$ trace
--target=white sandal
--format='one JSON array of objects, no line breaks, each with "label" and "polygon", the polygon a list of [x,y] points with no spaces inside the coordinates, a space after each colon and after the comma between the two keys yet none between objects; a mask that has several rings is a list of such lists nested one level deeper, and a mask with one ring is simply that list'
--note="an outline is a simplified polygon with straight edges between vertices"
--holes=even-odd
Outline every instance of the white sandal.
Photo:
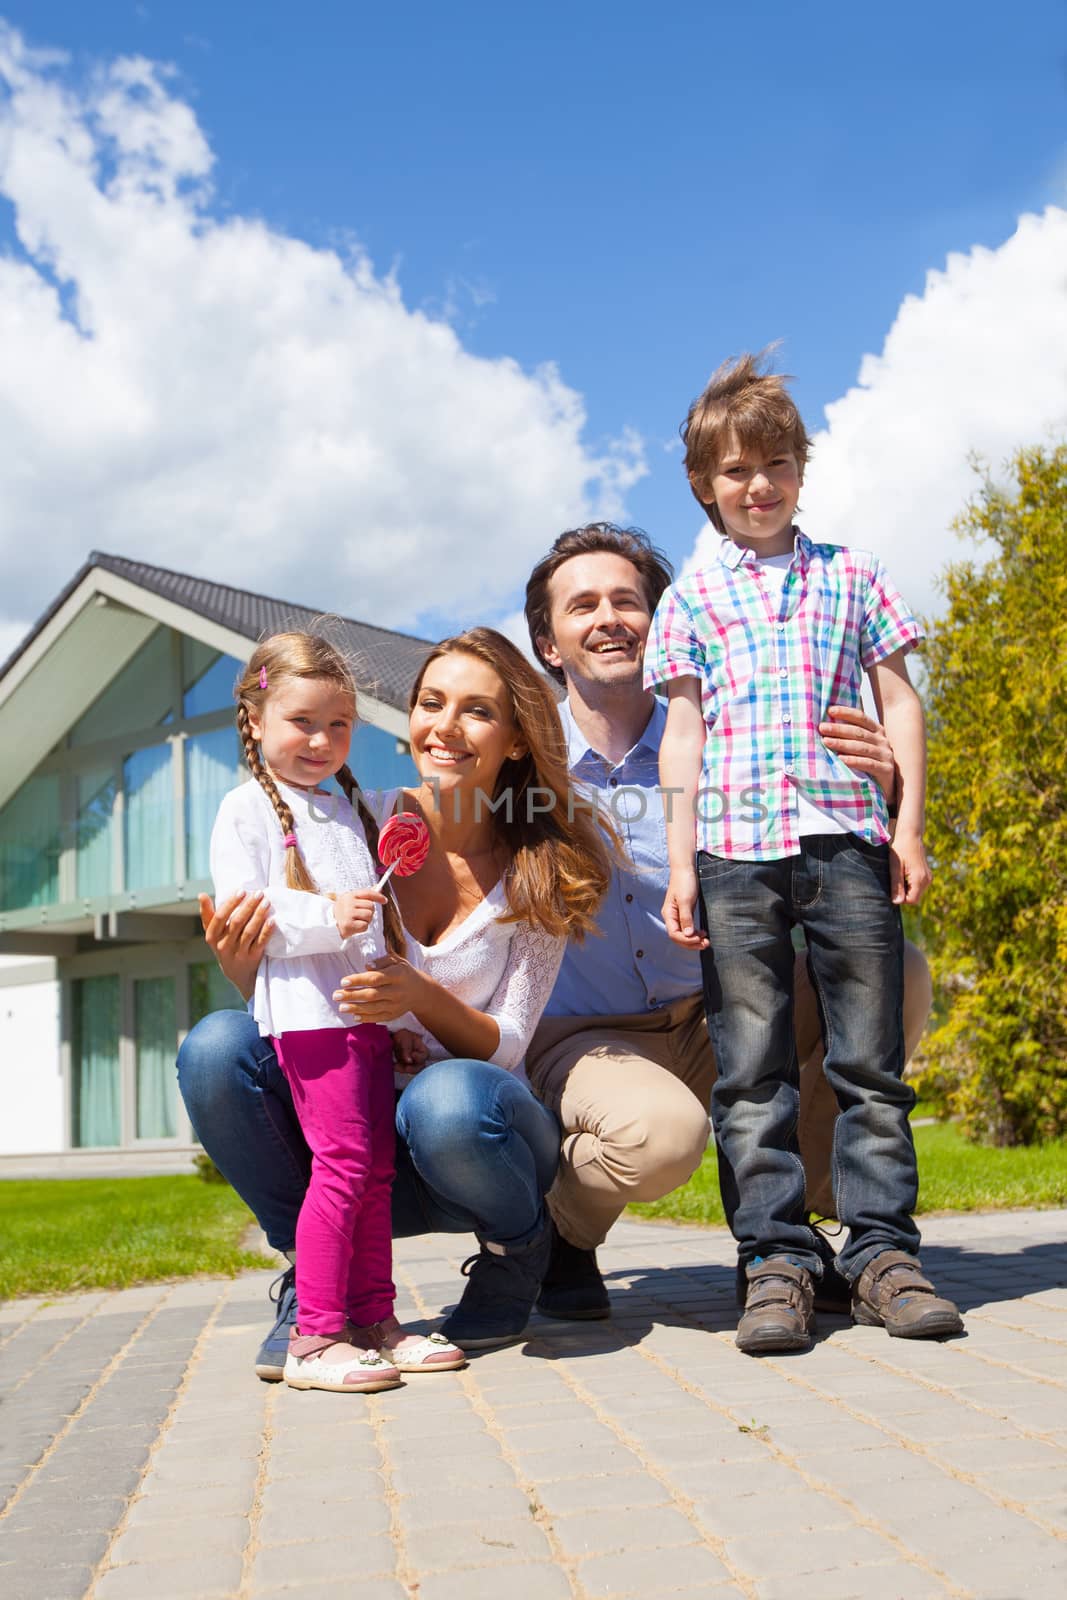
[{"label": "white sandal", "polygon": [[290,1330],[289,1347],[282,1377],[288,1386],[303,1390],[315,1389],[341,1393],[374,1392],[401,1386],[400,1372],[376,1350],[358,1347],[349,1342],[343,1335],[301,1336],[294,1327]]},{"label": "white sandal", "polygon": [[357,1343],[372,1345],[401,1374],[425,1373],[458,1370],[468,1363],[463,1351],[438,1331],[428,1335],[406,1334],[395,1317],[390,1317],[381,1322],[365,1327],[350,1329],[350,1334]]}]

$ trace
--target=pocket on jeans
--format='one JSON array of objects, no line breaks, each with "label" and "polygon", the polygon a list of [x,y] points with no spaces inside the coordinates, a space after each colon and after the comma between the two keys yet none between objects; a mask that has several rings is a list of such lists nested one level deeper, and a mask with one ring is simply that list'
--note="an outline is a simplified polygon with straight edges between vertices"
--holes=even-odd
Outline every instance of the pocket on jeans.
[{"label": "pocket on jeans", "polygon": [[857,835],[850,835],[838,853],[836,864],[846,872],[869,881],[873,879],[888,892],[890,881],[890,856],[888,843],[872,844]]},{"label": "pocket on jeans", "polygon": [[751,861],[715,856],[702,851],[697,854],[697,874],[702,887],[710,887],[718,885],[752,866]]}]

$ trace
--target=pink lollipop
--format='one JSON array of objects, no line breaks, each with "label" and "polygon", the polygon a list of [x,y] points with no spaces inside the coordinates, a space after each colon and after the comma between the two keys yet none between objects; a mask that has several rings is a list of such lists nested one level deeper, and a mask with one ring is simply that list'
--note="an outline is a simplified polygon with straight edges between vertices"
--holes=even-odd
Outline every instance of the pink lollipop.
[{"label": "pink lollipop", "polygon": [[378,845],[379,860],[387,869],[375,887],[379,892],[394,871],[401,877],[412,875],[424,864],[430,847],[430,832],[422,817],[409,813],[403,813],[390,817],[381,828]]}]

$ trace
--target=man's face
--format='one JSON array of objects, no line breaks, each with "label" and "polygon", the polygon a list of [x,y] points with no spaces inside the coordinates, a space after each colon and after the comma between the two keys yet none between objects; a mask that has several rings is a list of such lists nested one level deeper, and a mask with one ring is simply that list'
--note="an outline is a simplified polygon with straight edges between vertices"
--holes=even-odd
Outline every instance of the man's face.
[{"label": "man's face", "polygon": [[641,577],[634,565],[621,556],[603,551],[571,557],[556,570],[548,584],[550,636],[540,636],[538,643],[545,661],[563,671],[568,680],[611,686],[633,685],[640,690],[643,653],[652,618]]}]

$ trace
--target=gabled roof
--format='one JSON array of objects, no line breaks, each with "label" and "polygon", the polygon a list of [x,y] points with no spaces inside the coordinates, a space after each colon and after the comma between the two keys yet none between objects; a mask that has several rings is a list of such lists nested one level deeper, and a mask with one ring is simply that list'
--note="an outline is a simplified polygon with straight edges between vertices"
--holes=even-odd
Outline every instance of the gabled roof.
[{"label": "gabled roof", "polygon": [[[236,659],[245,659],[259,636],[283,628],[311,628],[324,616],[311,608],[108,554],[94,551],[0,669],[0,748],[9,754],[0,768],[1,807],[159,626],[169,627]],[[352,619],[338,618],[327,630],[351,656],[359,687],[361,718],[403,740],[408,734],[407,702],[410,686],[430,647],[428,641]]]},{"label": "gabled roof", "polygon": [[[310,629],[325,613],[301,605],[95,550],[0,668],[0,683],[94,569],[109,573],[254,643],[263,635],[283,629]],[[356,660],[358,676],[376,699],[406,713],[410,686],[430,647],[430,641],[348,618],[340,618],[343,644]]]}]

